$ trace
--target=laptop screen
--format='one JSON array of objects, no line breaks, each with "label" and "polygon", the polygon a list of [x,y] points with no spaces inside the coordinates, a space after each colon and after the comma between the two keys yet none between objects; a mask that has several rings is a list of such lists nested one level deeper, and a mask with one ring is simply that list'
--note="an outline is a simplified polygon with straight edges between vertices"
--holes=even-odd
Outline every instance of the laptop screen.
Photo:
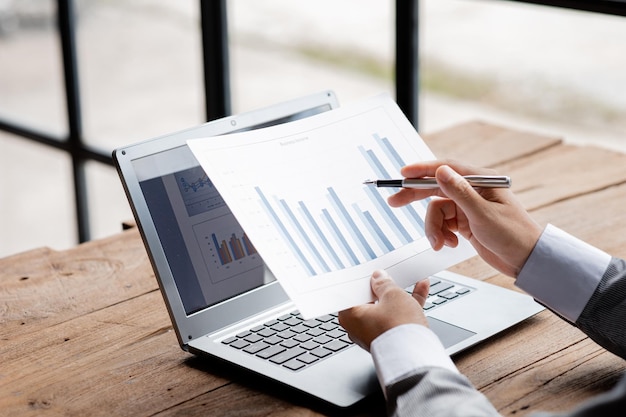
[{"label": "laptop screen", "polygon": [[[133,160],[132,164],[172,274],[186,314],[191,314],[272,281],[271,274],[267,274],[264,263],[245,233],[187,146],[184,145]],[[331,105],[324,105],[275,120],[267,121],[241,129],[233,129],[230,133],[270,126],[314,115],[331,109]]]}]

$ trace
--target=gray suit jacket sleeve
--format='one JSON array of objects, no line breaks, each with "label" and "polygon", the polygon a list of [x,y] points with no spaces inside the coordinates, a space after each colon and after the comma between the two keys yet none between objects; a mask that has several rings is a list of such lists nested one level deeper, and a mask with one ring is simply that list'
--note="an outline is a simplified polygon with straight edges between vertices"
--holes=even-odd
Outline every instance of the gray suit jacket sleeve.
[{"label": "gray suit jacket sleeve", "polygon": [[500,416],[488,399],[475,389],[466,377],[461,374],[443,368],[433,367],[431,368],[422,368],[402,379],[386,387],[388,414],[395,417],[415,416]]},{"label": "gray suit jacket sleeve", "polygon": [[[463,376],[442,368],[422,368],[387,387],[388,413],[394,417],[415,416],[465,417],[470,416],[500,416],[484,396],[472,387],[471,383]],[[595,291],[575,324],[591,338],[604,348],[626,359],[626,261],[613,258]],[[573,411],[561,414],[538,413],[534,417],[587,417],[593,416],[612,417],[623,416],[626,409],[626,376],[612,390],[595,398]]]},{"label": "gray suit jacket sleeve", "polygon": [[594,341],[609,351],[621,357],[626,359],[626,261],[617,258],[613,258],[603,276],[596,290],[585,307],[576,323],[576,325]]}]

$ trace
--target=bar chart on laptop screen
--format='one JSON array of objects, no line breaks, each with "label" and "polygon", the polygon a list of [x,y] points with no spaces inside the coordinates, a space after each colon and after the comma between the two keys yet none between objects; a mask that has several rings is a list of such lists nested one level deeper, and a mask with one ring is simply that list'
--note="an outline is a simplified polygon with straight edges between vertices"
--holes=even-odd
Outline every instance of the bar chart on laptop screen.
[{"label": "bar chart on laptop screen", "polygon": [[203,261],[211,282],[215,283],[238,276],[243,273],[256,269],[263,266],[261,257],[247,235],[228,209],[223,199],[200,165],[173,173],[174,178],[188,217],[191,221],[193,234],[198,245],[201,249]]},{"label": "bar chart on laptop screen", "polygon": [[[356,186],[357,192],[341,192],[328,183],[321,195],[302,199],[283,198],[280,194],[269,194],[260,187],[255,187],[261,206],[281,235],[292,253],[310,277],[362,264],[424,237],[424,225],[423,220],[426,202],[416,206],[406,206],[400,209],[393,209],[386,203],[386,197],[395,191],[387,189],[379,189],[369,186]],[[367,175],[378,178],[389,178],[397,173],[405,163],[388,139],[372,133],[373,144],[369,147],[359,145],[355,151],[369,169]]]}]

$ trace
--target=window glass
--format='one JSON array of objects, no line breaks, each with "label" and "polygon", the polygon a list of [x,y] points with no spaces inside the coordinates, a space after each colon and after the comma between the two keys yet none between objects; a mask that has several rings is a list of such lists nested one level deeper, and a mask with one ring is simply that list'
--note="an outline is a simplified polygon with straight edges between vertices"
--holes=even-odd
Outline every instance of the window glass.
[{"label": "window glass", "polygon": [[85,167],[86,172],[91,239],[98,238],[112,235],[121,231],[123,222],[133,222],[133,216],[118,175],[114,168],[95,162],[88,162]]},{"label": "window glass", "polygon": [[574,143],[591,144],[626,150],[626,95],[623,87],[626,83],[626,53],[626,21],[624,17],[497,0],[422,0],[421,5],[421,26],[422,126],[425,131],[432,131],[464,121],[480,119],[519,128],[556,135]]},{"label": "window glass", "polygon": [[272,0],[261,1],[229,0],[228,5],[230,41],[232,103],[234,112],[245,111],[315,92],[331,89],[337,93],[340,104],[362,99],[385,92],[395,95],[393,79],[393,61],[395,56],[394,1],[366,0],[319,0],[311,2]]},{"label": "window glass", "polygon": [[57,249],[64,249],[76,244],[76,229],[71,162],[69,156],[64,152],[55,150],[0,131],[0,206],[0,257],[38,247],[47,246]]},{"label": "window glass", "polygon": [[58,32],[56,28],[56,0],[21,0],[19,1],[0,1],[0,118],[10,123],[23,125],[32,130],[44,131],[50,135],[63,138],[67,133],[64,90],[63,85],[62,58]]},{"label": "window glass", "polygon": [[199,4],[197,0],[176,0],[98,1],[82,0],[78,24],[77,45],[81,84],[84,134],[89,145],[108,152],[114,148],[194,125],[203,121],[204,112],[201,41],[199,19]]}]

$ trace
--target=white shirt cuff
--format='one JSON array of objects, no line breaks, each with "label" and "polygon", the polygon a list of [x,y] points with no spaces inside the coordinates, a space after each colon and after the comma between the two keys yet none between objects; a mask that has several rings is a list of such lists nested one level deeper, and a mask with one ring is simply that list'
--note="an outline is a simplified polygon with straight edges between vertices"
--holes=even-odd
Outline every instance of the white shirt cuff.
[{"label": "white shirt cuff", "polygon": [[574,237],[552,225],[547,225],[540,238],[517,278],[516,285],[539,301],[571,322],[576,322],[583,309],[596,289],[611,260],[611,256],[604,252]]},{"label": "white shirt cuff", "polygon": [[379,382],[386,394],[385,387],[418,369],[422,367],[441,367],[458,372],[456,367],[446,352],[438,337],[427,327],[416,324],[405,324],[391,329],[376,338],[371,344],[370,349],[375,365]]}]

